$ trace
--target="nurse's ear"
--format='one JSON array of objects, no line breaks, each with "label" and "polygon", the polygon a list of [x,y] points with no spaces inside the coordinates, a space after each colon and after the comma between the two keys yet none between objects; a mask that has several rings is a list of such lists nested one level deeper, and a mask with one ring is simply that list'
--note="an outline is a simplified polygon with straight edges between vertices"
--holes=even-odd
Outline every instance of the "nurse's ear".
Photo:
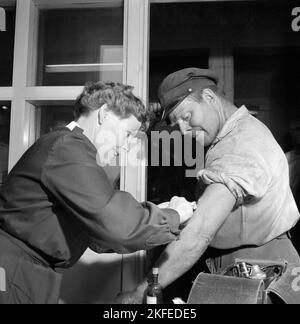
[{"label": "nurse's ear", "polygon": [[98,124],[101,125],[102,125],[105,120],[107,119],[109,112],[109,110],[107,104],[103,104],[105,105],[102,105],[98,112]]}]

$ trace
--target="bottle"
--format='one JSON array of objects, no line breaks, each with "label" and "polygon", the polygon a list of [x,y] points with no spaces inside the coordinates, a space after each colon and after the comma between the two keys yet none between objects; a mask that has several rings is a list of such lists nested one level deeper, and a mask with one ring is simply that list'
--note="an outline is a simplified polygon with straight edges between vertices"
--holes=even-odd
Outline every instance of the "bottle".
[{"label": "bottle", "polygon": [[152,279],[147,288],[146,295],[146,304],[162,304],[163,302],[162,287],[159,283],[158,278],[159,269],[157,268],[153,268],[152,271]]}]

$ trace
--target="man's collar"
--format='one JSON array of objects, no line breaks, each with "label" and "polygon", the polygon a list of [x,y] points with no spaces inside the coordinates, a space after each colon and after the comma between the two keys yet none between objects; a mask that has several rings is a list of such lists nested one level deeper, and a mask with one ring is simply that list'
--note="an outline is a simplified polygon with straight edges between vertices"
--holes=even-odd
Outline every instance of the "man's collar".
[{"label": "man's collar", "polygon": [[238,120],[249,113],[248,109],[244,106],[242,106],[226,121],[223,127],[219,133],[216,138],[213,142],[212,145],[214,145],[219,142],[219,141],[230,133],[235,127]]}]

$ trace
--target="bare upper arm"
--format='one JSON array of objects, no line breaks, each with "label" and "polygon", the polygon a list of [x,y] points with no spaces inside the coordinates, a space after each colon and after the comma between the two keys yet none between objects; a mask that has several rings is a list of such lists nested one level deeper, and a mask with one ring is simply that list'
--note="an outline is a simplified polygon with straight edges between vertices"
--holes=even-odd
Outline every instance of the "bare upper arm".
[{"label": "bare upper arm", "polygon": [[235,198],[225,185],[221,184],[212,184],[206,188],[205,192],[198,201],[197,208],[194,214],[187,227],[193,233],[199,237],[199,236],[210,242],[227,218],[237,202]]}]

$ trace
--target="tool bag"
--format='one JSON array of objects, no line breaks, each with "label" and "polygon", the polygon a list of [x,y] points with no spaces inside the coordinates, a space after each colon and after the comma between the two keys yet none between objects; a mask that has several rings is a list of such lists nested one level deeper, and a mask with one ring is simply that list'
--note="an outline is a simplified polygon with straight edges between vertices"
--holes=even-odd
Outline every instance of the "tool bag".
[{"label": "tool bag", "polygon": [[[235,263],[219,274],[214,274],[200,273],[195,280],[189,295],[188,304],[270,304],[275,303],[300,304],[300,269],[299,265],[289,264],[286,262],[236,259]],[[259,267],[260,273],[264,276],[258,276],[251,271]],[[242,264],[245,271],[240,271]],[[255,279],[260,277],[262,279]]]}]

